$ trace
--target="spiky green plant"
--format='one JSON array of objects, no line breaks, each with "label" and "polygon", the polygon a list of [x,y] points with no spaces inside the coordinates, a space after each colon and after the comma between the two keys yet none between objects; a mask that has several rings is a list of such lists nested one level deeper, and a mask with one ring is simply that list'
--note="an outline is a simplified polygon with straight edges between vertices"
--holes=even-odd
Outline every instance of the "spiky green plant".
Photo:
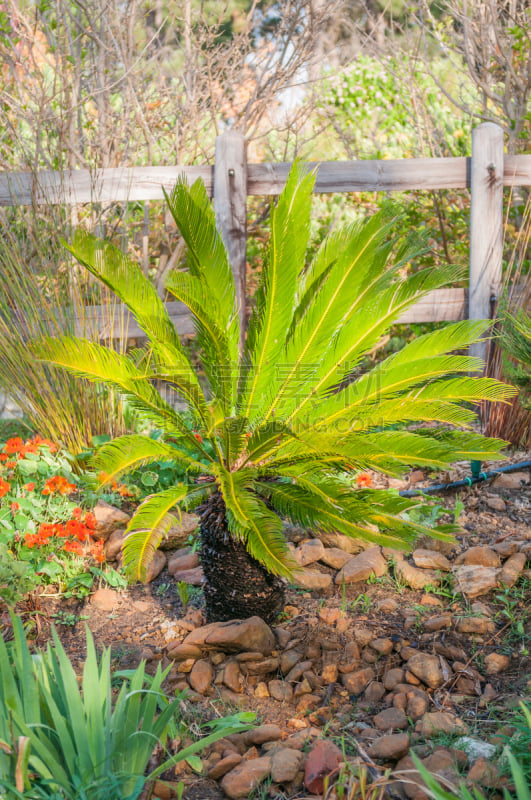
[{"label": "spiky green plant", "polygon": [[[518,309],[514,314],[505,309],[502,314],[502,334],[500,343],[505,355],[503,362],[505,373],[513,383],[520,387],[521,391],[519,399],[520,404],[523,408],[531,410],[531,316],[522,309]],[[513,361],[509,360],[508,356],[512,357]]]},{"label": "spiky green plant", "polygon": [[[419,337],[374,367],[364,369],[366,356],[400,315],[423,295],[458,278],[456,267],[410,272],[406,267],[420,246],[411,236],[401,243],[392,235],[393,222],[379,216],[329,235],[309,265],[305,265],[314,177],[296,164],[271,214],[271,237],[261,286],[256,296],[242,355],[239,351],[240,330],[234,283],[227,255],[203,185],[178,182],[167,202],[188,248],[188,270],[173,273],[166,288],[189,308],[194,319],[204,379],[200,381],[161,301],[139,267],[110,245],[79,232],[69,249],[130,308],[151,342],[143,359],[124,356],[80,338],[49,339],[36,346],[39,356],[95,381],[118,388],[129,402],[166,431],[164,442],[133,435],[119,437],[99,450],[94,465],[112,480],[140,463],[162,458],[180,460],[197,482],[173,487],[145,499],[129,522],[123,563],[130,576],[140,578],[171,523],[170,509],[200,507],[207,613],[211,619],[259,614],[269,619],[278,609],[282,577],[290,577],[295,567],[284,537],[283,517],[314,530],[337,531],[358,539],[403,548],[427,529],[400,516],[416,503],[388,491],[355,488],[358,471],[371,469],[394,475],[412,464],[441,469],[456,459],[497,457],[503,442],[484,439],[468,427],[476,417],[469,404],[508,397],[514,390],[492,379],[467,376],[483,366],[477,359],[452,353],[481,338],[489,322],[463,321]],[[172,401],[177,395],[194,419],[191,427]],[[454,528],[442,525],[428,533],[441,536]]]}]

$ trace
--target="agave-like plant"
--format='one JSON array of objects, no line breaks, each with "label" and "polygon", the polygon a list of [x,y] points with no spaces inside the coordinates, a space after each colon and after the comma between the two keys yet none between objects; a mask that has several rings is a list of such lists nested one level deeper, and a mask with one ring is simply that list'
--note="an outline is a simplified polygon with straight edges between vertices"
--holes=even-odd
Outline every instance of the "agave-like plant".
[{"label": "agave-like plant", "polygon": [[[91,272],[113,290],[134,315],[150,341],[145,353],[124,356],[84,339],[65,337],[44,340],[37,347],[38,356],[87,378],[116,387],[144,416],[166,432],[162,440],[128,434],[100,447],[93,464],[112,480],[138,465],[162,458],[184,463],[192,480],[149,497],[140,505],[128,524],[123,563],[130,576],[140,578],[172,522],[171,509],[198,507],[207,616],[210,620],[252,616],[272,619],[283,602],[283,586],[296,568],[284,535],[284,518],[315,531],[336,531],[358,539],[404,549],[419,533],[448,534],[450,525],[428,530],[402,515],[416,503],[391,492],[355,486],[360,469],[397,474],[410,464],[439,469],[460,458],[486,459],[498,456],[502,441],[487,439],[469,429],[476,415],[470,405],[483,400],[505,400],[513,389],[492,379],[468,376],[482,368],[480,360],[454,353],[481,339],[490,322],[463,321],[418,337],[380,363],[366,369],[367,354],[374,349],[389,326],[421,296],[460,277],[455,267],[412,272],[407,268],[420,243],[411,237],[392,238],[393,222],[380,216],[330,234],[307,265],[313,175],[296,163],[271,214],[270,242],[243,349],[240,353],[240,324],[231,267],[203,184],[179,182],[166,200],[188,248],[188,269],[172,274],[166,289],[188,307],[194,319],[202,374],[197,373],[157,293],[138,265],[113,246],[79,231],[69,249]],[[187,416],[174,403],[175,396],[187,407]]]}]

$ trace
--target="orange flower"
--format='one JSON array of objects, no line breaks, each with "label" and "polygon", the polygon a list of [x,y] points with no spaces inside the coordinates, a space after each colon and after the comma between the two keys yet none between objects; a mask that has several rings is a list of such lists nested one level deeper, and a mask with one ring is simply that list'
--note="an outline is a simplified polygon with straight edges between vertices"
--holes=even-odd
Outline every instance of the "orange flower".
[{"label": "orange flower", "polygon": [[193,435],[200,444],[203,442],[203,437],[199,433],[194,431],[193,434]]},{"label": "orange flower", "polygon": [[17,463],[13,461],[6,461],[5,464],[6,468],[11,469],[15,469],[17,465]]},{"label": "orange flower", "polygon": [[4,447],[4,453],[8,454],[12,454],[19,453],[24,447],[24,443],[20,437],[9,438]]},{"label": "orange flower", "polygon": [[65,495],[76,491],[77,487],[73,484],[69,483],[63,476],[54,476],[45,481],[45,485],[42,491],[42,495],[49,495],[56,492]]},{"label": "orange flower", "polygon": [[82,509],[79,507],[75,507],[77,508],[74,508],[72,513],[74,518],[79,519],[82,515]]},{"label": "orange flower", "polygon": [[34,491],[36,485],[34,482],[31,482],[26,484],[22,487],[28,491]]},{"label": "orange flower", "polygon": [[372,484],[372,480],[371,476],[366,473],[360,473],[356,478],[356,483],[358,487],[370,487]]},{"label": "orange flower", "polygon": [[11,484],[7,482],[0,478],[0,498],[4,496],[9,492],[11,488]]},{"label": "orange flower", "polygon": [[19,503],[15,502],[12,502],[10,505],[10,509],[13,513],[19,510],[20,508],[20,507]]},{"label": "orange flower", "polygon": [[84,520],[86,527],[92,530],[94,530],[97,526],[97,520],[94,514],[90,512],[87,512],[85,516],[85,520]]},{"label": "orange flower", "polygon": [[67,541],[63,547],[64,551],[76,554],[82,556],[84,552],[82,545],[79,541]]},{"label": "orange flower", "polygon": [[99,540],[93,544],[90,550],[92,556],[98,563],[102,563],[105,561],[104,544],[103,540]]}]

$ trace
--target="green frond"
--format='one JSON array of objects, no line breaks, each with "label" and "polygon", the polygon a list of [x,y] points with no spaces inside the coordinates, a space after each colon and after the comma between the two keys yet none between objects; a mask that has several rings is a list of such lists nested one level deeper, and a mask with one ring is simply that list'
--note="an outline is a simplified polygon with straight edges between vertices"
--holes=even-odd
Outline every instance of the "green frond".
[{"label": "green frond", "polygon": [[246,447],[247,438],[247,420],[243,417],[234,416],[225,418],[222,423],[217,429],[217,433],[222,439],[226,465],[229,469],[233,466],[240,455]]},{"label": "green frond", "polygon": [[172,508],[189,496],[199,492],[204,496],[208,489],[212,490],[213,483],[211,487],[201,486],[177,485],[149,497],[137,508],[126,529],[123,551],[123,564],[125,572],[130,580],[145,580],[147,569],[163,537],[175,522],[174,518],[169,513]]},{"label": "green frond", "polygon": [[253,431],[247,442],[248,460],[252,462],[260,461],[263,457],[267,455],[272,447],[276,448],[284,442],[296,436],[292,429],[281,421],[273,420],[257,428]]},{"label": "green frond", "polygon": [[187,470],[193,473],[209,472],[209,468],[178,448],[147,436],[128,434],[117,438],[101,446],[91,461],[91,467],[96,470],[105,474],[104,484],[108,484],[114,481],[119,476],[142,464],[146,464],[159,459],[170,460],[184,465]]},{"label": "green frond", "polygon": [[219,486],[226,506],[229,529],[234,536],[244,542],[251,556],[264,565],[271,573],[289,578],[297,565],[291,557],[284,536],[283,524],[280,518],[265,505],[253,491],[253,483],[247,472],[229,472],[221,468],[218,472]]}]

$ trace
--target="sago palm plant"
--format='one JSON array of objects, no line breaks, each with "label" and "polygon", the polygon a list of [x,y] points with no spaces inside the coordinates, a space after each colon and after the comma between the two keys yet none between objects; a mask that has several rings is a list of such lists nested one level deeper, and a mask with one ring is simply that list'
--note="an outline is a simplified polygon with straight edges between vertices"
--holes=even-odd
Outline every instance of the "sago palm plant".
[{"label": "sago palm plant", "polygon": [[[233,276],[203,184],[178,182],[167,202],[188,247],[188,270],[173,273],[166,288],[189,308],[195,324],[202,374],[195,371],[160,298],[139,267],[109,244],[79,233],[69,249],[131,309],[150,342],[145,352],[124,356],[84,339],[65,337],[44,340],[36,347],[40,357],[96,381],[115,387],[140,411],[166,433],[162,441],[136,435],[123,435],[99,449],[93,465],[111,480],[140,464],[162,458],[182,461],[193,480],[150,496],[140,505],[128,525],[123,562],[130,576],[140,578],[171,523],[170,509],[198,507],[207,615],[210,620],[258,615],[271,620],[282,603],[283,582],[296,568],[284,537],[283,517],[314,531],[336,531],[366,541],[404,548],[425,528],[401,517],[414,503],[388,491],[356,488],[355,475],[367,468],[395,475],[411,464],[438,469],[460,458],[488,459],[497,455],[503,443],[466,430],[475,416],[469,404],[508,397],[512,389],[496,381],[467,375],[482,368],[478,360],[452,353],[481,338],[489,322],[463,321],[419,337],[371,369],[361,367],[388,327],[423,294],[457,279],[456,268],[410,273],[406,267],[418,248],[418,241],[399,242],[391,237],[392,223],[380,216],[331,234],[306,266],[313,176],[296,164],[272,213],[270,243],[243,350],[239,353],[240,329]],[[441,535],[451,529],[443,526],[429,533]]]}]

